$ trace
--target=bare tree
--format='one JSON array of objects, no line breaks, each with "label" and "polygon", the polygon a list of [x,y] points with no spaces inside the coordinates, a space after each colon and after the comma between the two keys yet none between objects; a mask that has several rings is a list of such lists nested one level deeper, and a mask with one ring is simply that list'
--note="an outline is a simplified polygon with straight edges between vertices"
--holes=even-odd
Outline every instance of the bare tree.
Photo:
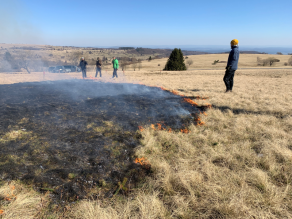
[{"label": "bare tree", "polygon": [[19,67],[25,69],[30,75],[30,68],[32,68],[35,63],[34,64],[32,60],[32,56],[31,52],[25,51],[24,52],[20,54],[19,59]]},{"label": "bare tree", "polygon": [[188,59],[186,63],[190,66],[193,64],[193,60],[189,59]]},{"label": "bare tree", "polygon": [[36,54],[34,54],[30,51],[26,50],[21,51],[23,52],[19,52],[17,56],[13,56],[8,52],[7,51],[4,55],[4,59],[2,60],[6,61],[6,65],[10,64],[8,65],[10,66],[6,67],[6,70],[10,71],[12,70],[17,71],[21,70],[21,68],[25,69],[30,75],[31,71],[42,71],[44,66],[47,66],[49,62],[49,61],[44,58],[43,57]]},{"label": "bare tree", "polygon": [[262,59],[259,57],[257,57],[257,65],[262,65]]},{"label": "bare tree", "polygon": [[137,67],[137,63],[135,61],[132,65],[134,70],[135,71]]},{"label": "bare tree", "polygon": [[72,53],[71,57],[70,57],[72,61],[72,62],[74,65],[78,65],[81,58],[83,54],[81,51],[77,51],[73,53]]},{"label": "bare tree", "polygon": [[120,65],[123,71],[127,69],[127,67],[129,64],[128,60],[129,62],[129,58],[127,57],[120,57],[119,61],[120,59]]},{"label": "bare tree", "polygon": [[125,62],[123,62],[120,64],[123,72],[124,71],[127,69],[127,63]]},{"label": "bare tree", "polygon": [[280,62],[280,60],[272,57],[266,59],[262,59],[258,57],[257,58],[257,62],[259,66],[271,66],[276,62]]},{"label": "bare tree", "polygon": [[135,71],[138,66],[137,59],[136,58],[132,58],[132,66],[134,70]]},{"label": "bare tree", "polygon": [[126,70],[127,68],[128,63],[126,61],[122,61],[120,64],[120,65],[122,69],[122,71]]}]

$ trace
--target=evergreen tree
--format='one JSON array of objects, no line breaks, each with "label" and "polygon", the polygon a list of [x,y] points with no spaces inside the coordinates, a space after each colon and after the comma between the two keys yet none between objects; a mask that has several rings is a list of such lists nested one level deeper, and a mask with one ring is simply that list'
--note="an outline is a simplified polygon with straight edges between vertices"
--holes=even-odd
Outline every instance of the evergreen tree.
[{"label": "evergreen tree", "polygon": [[175,48],[172,52],[165,66],[164,70],[169,70],[176,71],[187,70],[186,66],[184,62],[184,58],[181,49],[179,49]]}]

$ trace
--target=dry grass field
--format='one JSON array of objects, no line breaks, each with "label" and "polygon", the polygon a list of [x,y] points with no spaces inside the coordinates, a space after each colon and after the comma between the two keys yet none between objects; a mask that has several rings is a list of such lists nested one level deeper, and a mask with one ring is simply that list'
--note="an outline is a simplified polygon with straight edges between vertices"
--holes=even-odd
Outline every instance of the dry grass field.
[{"label": "dry grass field", "polygon": [[[98,56],[100,58],[106,57],[108,61],[103,63],[103,70],[111,70],[111,59],[113,56],[118,57],[128,57],[143,60],[141,64],[136,64],[135,70],[158,71],[163,70],[167,61],[167,58],[154,59],[151,61],[145,61],[151,55],[152,58],[160,54],[154,51],[155,52],[149,55],[136,53],[131,54],[124,50],[110,49],[92,50],[92,48],[65,47],[59,46],[36,45],[6,44],[0,44],[0,56],[3,56],[5,52],[9,51],[14,58],[19,59],[26,55],[35,61],[38,61],[39,65],[45,67],[41,67],[42,71],[47,71],[48,66],[63,65],[64,63],[77,65],[81,57],[85,57],[88,62],[93,65]],[[285,66],[284,63],[287,63],[291,55],[258,54],[240,54],[239,68],[285,68],[292,69],[292,66]],[[224,69],[227,63],[220,63],[225,61],[226,62],[228,58],[228,54],[207,54],[205,55],[190,55],[186,60],[192,60],[193,64],[187,66],[189,70],[200,69]],[[276,62],[271,66],[258,66],[257,59],[258,57],[262,59],[273,58],[279,59],[281,62]],[[125,67],[127,71],[134,71],[134,64]],[[212,64],[216,60],[220,61],[215,65]],[[93,69],[95,66],[89,66],[89,69]],[[22,69],[23,73],[27,70]],[[0,70],[1,68],[1,61],[0,63]]]},{"label": "dry grass field", "polygon": [[[218,64],[223,70],[191,70],[180,72],[160,72],[158,64],[164,65],[162,59],[142,63],[144,67],[141,71],[133,71],[119,72],[119,78],[111,81],[116,83],[125,82],[141,83],[154,86],[161,86],[171,90],[175,90],[183,95],[209,97],[205,100],[193,100],[200,105],[209,104],[213,106],[201,118],[206,124],[202,126],[189,126],[189,134],[154,130],[147,126],[141,133],[143,137],[140,147],[136,149],[136,156],[147,158],[153,170],[153,175],[147,179],[127,197],[118,196],[106,201],[95,201],[83,200],[54,212],[55,206],[50,206],[50,193],[40,194],[20,182],[1,182],[0,193],[0,210],[4,211],[0,218],[82,218],[87,219],[98,218],[182,218],[186,219],[195,218],[292,218],[292,82],[292,69],[241,69],[236,72],[233,93],[225,93],[223,64]],[[44,79],[42,73],[29,74],[0,74],[0,84],[17,83],[27,81],[68,79],[82,76],[81,73],[63,74],[46,74]],[[192,66],[200,68],[211,68],[214,59],[226,60],[228,55],[213,55],[190,56],[194,61]],[[239,67],[256,67],[256,55],[241,55]],[[102,81],[110,81],[111,71],[105,72]],[[289,56],[276,56],[281,58],[282,65]],[[95,72],[88,72],[88,76],[93,76]]]},{"label": "dry grass field", "polygon": [[[223,69],[226,67],[226,63],[217,63],[216,65],[212,65],[212,63],[216,60],[223,61],[227,61],[228,57],[228,54],[208,54],[206,55],[196,55],[188,56],[188,60],[192,60],[193,64],[189,66],[187,64],[187,66],[189,70],[200,69]],[[239,68],[262,68],[264,67],[262,66],[258,66],[257,63],[257,57],[261,58],[262,59],[266,59],[272,57],[281,60],[270,67],[274,68],[288,68],[292,69],[292,67],[290,66],[284,66],[284,63],[288,61],[288,59],[292,56],[288,55],[281,55],[259,54],[241,54],[240,57],[239,64]],[[149,62],[145,60],[142,64],[142,70],[163,70],[168,59],[164,58],[162,59],[155,59]],[[133,69],[132,65],[129,69]]]},{"label": "dry grass field", "polygon": [[[47,70],[48,66],[47,65],[51,66],[68,64],[69,65],[78,65],[80,58],[84,57],[86,61],[90,64],[94,64],[98,56],[101,60],[104,57],[109,60],[103,62],[103,67],[106,69],[111,67],[111,60],[113,56],[118,57],[127,57],[144,60],[148,59],[150,55],[136,53],[129,53],[125,50],[113,49],[98,49],[77,47],[50,46],[46,45],[40,45],[18,44],[0,44],[0,57],[4,55],[5,52],[9,52],[11,55],[17,59],[20,59],[27,55],[31,59],[39,62],[39,65],[43,65],[43,70]],[[154,57],[160,54],[156,52],[150,54]],[[26,72],[23,68],[22,72]],[[0,66],[1,68],[1,61]]]}]

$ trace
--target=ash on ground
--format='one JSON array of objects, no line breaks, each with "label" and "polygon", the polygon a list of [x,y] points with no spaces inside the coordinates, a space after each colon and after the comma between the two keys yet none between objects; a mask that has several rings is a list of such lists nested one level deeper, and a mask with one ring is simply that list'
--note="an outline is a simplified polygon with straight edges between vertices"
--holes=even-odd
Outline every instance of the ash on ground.
[{"label": "ash on ground", "polygon": [[0,85],[0,180],[13,180],[18,179],[26,183],[31,184],[38,190],[52,191],[58,199],[69,201],[88,197],[111,196],[117,191],[118,185],[127,183],[128,187],[134,187],[137,182],[151,170],[133,162],[133,149],[138,146],[141,135],[138,130],[138,126],[144,126],[160,123],[167,129],[178,130],[196,122],[194,117],[200,112],[198,108],[184,102],[182,97],[173,94],[156,87],[148,87],[143,85],[129,84],[105,83],[83,80],[64,81],[29,83],[23,83],[8,85]]}]

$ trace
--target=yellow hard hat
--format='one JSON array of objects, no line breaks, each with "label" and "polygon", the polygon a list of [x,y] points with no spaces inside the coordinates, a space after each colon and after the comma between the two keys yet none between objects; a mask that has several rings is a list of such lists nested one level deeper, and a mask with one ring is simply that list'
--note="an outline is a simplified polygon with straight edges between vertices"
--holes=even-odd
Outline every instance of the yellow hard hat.
[{"label": "yellow hard hat", "polygon": [[238,45],[239,41],[236,39],[234,39],[231,41],[231,45],[234,46]]}]

